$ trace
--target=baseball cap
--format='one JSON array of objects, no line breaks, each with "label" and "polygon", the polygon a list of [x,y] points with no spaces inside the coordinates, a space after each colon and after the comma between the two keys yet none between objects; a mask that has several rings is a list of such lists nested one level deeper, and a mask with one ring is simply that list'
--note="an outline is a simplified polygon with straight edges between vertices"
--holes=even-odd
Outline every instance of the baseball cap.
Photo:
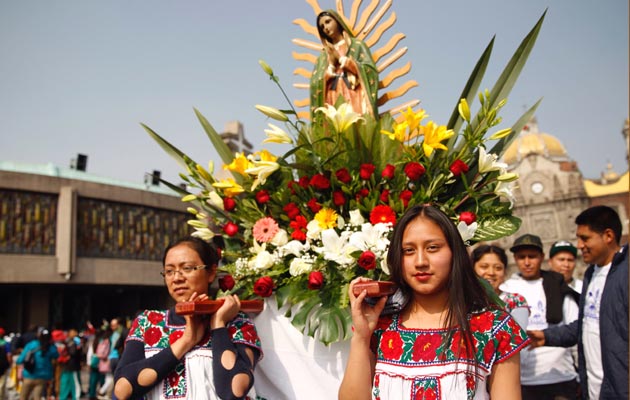
[{"label": "baseball cap", "polygon": [[539,236],[530,234],[526,234],[519,237],[515,240],[513,245],[510,249],[511,252],[515,252],[522,248],[529,247],[534,247],[538,249],[544,253],[542,242]]},{"label": "baseball cap", "polygon": [[577,257],[577,249],[573,244],[568,241],[564,240],[562,240],[555,242],[551,247],[549,253],[549,258],[554,257],[557,253],[562,251],[566,251],[570,253],[575,257]]}]

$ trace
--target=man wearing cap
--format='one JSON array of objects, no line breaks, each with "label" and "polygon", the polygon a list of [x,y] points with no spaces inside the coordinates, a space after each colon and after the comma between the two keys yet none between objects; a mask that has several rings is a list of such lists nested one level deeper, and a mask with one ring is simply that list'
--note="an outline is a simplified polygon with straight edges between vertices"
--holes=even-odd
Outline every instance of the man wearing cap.
[{"label": "man wearing cap", "polygon": [[[514,275],[501,286],[502,290],[523,295],[530,307],[530,313],[527,329],[544,329],[549,327],[567,325],[578,318],[578,308],[577,304],[578,294],[566,284],[562,275],[552,271],[541,271],[544,254],[541,238],[531,234],[526,234],[517,238],[511,248],[519,273]],[[521,391],[523,400],[574,399],[578,390],[577,375],[570,350],[559,347],[534,348],[521,351]]]},{"label": "man wearing cap", "polygon": [[574,270],[576,265],[577,249],[573,244],[566,240],[562,240],[554,243],[551,247],[549,253],[549,258],[548,262],[551,270],[559,273],[563,275],[566,283],[577,292],[581,294],[583,281],[573,277]]},{"label": "man wearing cap", "polygon": [[622,225],[618,214],[612,208],[605,206],[595,206],[585,210],[576,217],[578,246],[586,263],[590,264],[585,273],[583,291],[580,299],[578,320],[567,326],[549,328],[542,331],[528,331],[533,346],[570,346],[578,344],[579,367],[580,381],[583,388],[582,399],[628,399],[629,378],[628,321],[628,244],[621,246]]}]

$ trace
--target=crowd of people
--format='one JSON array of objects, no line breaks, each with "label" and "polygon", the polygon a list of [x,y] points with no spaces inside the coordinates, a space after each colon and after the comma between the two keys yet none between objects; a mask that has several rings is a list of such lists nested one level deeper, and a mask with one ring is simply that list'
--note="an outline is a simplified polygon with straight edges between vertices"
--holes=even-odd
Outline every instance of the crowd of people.
[{"label": "crowd of people", "polygon": [[[349,290],[353,330],[346,369],[339,390],[339,399],[461,398],[478,399],[628,399],[628,245],[620,245],[622,226],[616,211],[606,206],[593,206],[577,216],[577,247],[568,240],[556,241],[549,250],[549,270],[541,269],[546,255],[540,236],[529,233],[519,236],[510,248],[519,271],[507,279],[507,253],[494,244],[481,244],[469,251],[451,220],[437,208],[428,204],[411,207],[395,225],[387,258],[392,280],[398,286],[397,305],[385,308],[387,297],[366,303],[366,291],[356,295],[352,287],[365,278],[354,279]],[[173,309],[143,311],[130,323],[115,318],[98,329],[60,331],[34,327],[21,335],[0,342],[0,400],[19,393],[19,399],[77,399],[83,396],[93,399],[175,398],[198,399],[255,399],[254,371],[262,357],[261,340],[251,319],[241,311],[238,295],[228,295],[220,308],[213,315],[177,315]],[[162,274],[169,293],[176,302],[208,300],[210,284],[215,280],[220,257],[214,246],[200,239],[188,237],[171,244],[164,253]],[[582,282],[573,275],[579,250],[588,266]],[[81,382],[81,366],[89,370],[88,382]]]}]

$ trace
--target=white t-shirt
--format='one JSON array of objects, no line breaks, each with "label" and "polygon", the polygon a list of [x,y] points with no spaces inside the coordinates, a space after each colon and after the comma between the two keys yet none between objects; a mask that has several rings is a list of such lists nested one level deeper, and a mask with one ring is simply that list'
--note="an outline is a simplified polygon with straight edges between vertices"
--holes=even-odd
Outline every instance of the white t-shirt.
[{"label": "white t-shirt", "polygon": [[[521,368],[521,385],[543,385],[569,381],[577,378],[570,349],[545,346],[531,350],[523,349],[520,354]],[[530,313],[526,329],[533,330],[543,330],[551,326],[559,326],[567,324],[578,318],[578,306],[572,298],[565,296],[563,303],[563,321],[558,324],[548,324],[546,318],[546,299],[541,278],[534,280],[525,280],[519,275],[515,275],[501,285],[500,289],[509,292],[518,293],[525,297],[530,308]]]},{"label": "white t-shirt", "polygon": [[589,396],[590,399],[598,399],[603,378],[603,369],[601,355],[600,326],[599,322],[601,298],[606,280],[608,274],[610,270],[611,262],[603,267],[595,266],[591,280],[586,291],[584,310],[584,315],[582,325],[582,337],[586,366]]},{"label": "white t-shirt", "polygon": [[569,284],[569,286],[572,288],[577,292],[580,293],[582,292],[583,284],[583,280],[575,278]]}]

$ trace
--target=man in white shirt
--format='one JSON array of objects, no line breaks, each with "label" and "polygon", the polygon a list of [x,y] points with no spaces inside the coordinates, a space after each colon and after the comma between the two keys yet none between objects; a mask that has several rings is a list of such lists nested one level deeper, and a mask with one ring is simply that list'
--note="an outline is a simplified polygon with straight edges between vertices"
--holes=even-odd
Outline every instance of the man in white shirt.
[{"label": "man in white shirt", "polygon": [[566,347],[578,344],[579,372],[583,399],[628,399],[629,376],[628,365],[629,355],[628,342],[628,244],[620,246],[622,227],[619,216],[612,208],[605,206],[594,206],[584,211],[576,217],[578,245],[585,262],[590,264],[584,275],[584,286],[579,305],[579,317],[577,321],[566,326],[549,328],[542,331],[536,330],[527,332],[532,340],[532,346],[562,346]]},{"label": "man in white shirt", "polygon": [[[568,324],[578,318],[577,294],[565,283],[562,275],[552,271],[541,271],[544,254],[542,242],[538,236],[526,234],[515,240],[514,244],[510,249],[514,254],[519,273],[514,275],[501,286],[503,291],[519,293],[524,296],[531,309],[527,328],[540,330],[550,327]],[[575,399],[578,390],[577,375],[570,350],[559,347],[534,348],[521,351],[521,392],[523,400],[546,400]]]},{"label": "man in white shirt", "polygon": [[577,252],[577,248],[570,242],[565,240],[561,240],[554,243],[551,247],[549,253],[549,258],[548,262],[551,270],[559,273],[563,275],[566,283],[577,292],[581,294],[583,281],[573,277],[576,264]]}]

